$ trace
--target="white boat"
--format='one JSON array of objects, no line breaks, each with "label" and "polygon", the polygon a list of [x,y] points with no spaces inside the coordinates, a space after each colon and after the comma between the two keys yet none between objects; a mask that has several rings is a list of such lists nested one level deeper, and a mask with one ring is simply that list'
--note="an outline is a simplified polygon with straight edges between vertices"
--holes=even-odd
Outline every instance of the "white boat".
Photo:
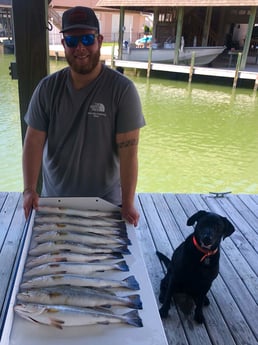
[{"label": "white boat", "polygon": [[[180,49],[178,53],[179,54],[178,59],[179,64],[190,65],[193,53],[195,51],[195,61],[194,65],[198,66],[202,65],[206,65],[210,63],[220,54],[225,50],[226,46],[216,46],[212,47],[184,47],[184,49]],[[122,60],[133,61],[147,62],[149,58],[150,54],[150,48],[133,48],[129,47],[123,50]],[[158,63],[174,63],[175,49],[173,48],[151,48],[151,61]]]}]

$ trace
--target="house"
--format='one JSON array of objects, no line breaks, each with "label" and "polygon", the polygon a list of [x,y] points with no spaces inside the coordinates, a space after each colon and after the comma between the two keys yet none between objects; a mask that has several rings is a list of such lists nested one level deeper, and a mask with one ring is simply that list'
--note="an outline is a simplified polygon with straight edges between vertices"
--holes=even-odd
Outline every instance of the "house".
[{"label": "house", "polygon": [[[98,0],[60,0],[52,0],[49,5],[49,19],[53,26],[53,30],[49,34],[49,39],[51,44],[60,44],[60,37],[59,33],[61,26],[61,17],[63,12],[67,9],[74,6],[87,6],[93,8],[99,20],[100,26],[100,30],[104,37],[104,42],[117,42],[119,33],[119,22],[120,12],[119,8],[99,7],[96,5]],[[125,15],[124,24],[124,40],[134,42],[144,34],[144,27],[152,27],[152,15],[149,13],[133,9],[129,9]]]}]

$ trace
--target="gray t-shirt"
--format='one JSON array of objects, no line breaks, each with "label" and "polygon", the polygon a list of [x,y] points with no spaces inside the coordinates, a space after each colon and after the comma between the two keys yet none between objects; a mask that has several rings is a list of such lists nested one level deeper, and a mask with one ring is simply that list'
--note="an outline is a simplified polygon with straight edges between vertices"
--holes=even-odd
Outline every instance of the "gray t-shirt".
[{"label": "gray t-shirt", "polygon": [[35,90],[25,116],[26,123],[35,129],[47,132],[47,140],[44,148],[42,168],[43,180],[42,196],[55,197],[91,197],[100,197],[117,205],[121,203],[119,160],[115,139],[116,133],[122,133],[137,129],[145,125],[145,121],[142,112],[139,96],[133,83],[123,75],[104,65],[98,78],[82,89],[76,90],[72,85],[69,67],[44,78],[39,84]]}]

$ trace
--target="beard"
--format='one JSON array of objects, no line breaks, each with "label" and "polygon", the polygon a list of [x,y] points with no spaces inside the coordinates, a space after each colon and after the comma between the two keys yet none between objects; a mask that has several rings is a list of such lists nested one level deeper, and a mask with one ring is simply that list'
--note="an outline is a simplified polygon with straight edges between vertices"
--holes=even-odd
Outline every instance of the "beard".
[{"label": "beard", "polygon": [[68,54],[65,52],[66,59],[69,65],[74,72],[85,75],[90,73],[95,69],[98,64],[100,60],[100,50],[96,51],[98,52],[93,53],[88,57],[88,61],[87,64],[80,65],[72,55]]}]

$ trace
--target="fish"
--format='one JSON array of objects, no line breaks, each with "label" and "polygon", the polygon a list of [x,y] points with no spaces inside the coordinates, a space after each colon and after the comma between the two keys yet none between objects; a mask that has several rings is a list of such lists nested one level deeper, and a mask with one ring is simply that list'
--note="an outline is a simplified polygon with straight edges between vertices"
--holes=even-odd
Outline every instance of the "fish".
[{"label": "fish", "polygon": [[124,229],[125,225],[124,221],[120,220],[116,220],[105,218],[86,218],[70,216],[62,215],[36,215],[34,220],[36,224],[53,223],[59,223],[80,225],[87,226],[116,227],[114,228]]},{"label": "fish", "polygon": [[15,312],[20,316],[34,323],[39,324],[50,325],[59,329],[62,329],[67,326],[82,326],[98,324],[107,325],[114,323],[119,323],[128,324],[136,327],[140,327],[144,326],[137,310],[133,310],[122,315],[109,312],[105,312],[94,309],[59,305],[49,305],[30,303],[19,303],[14,306]]},{"label": "fish", "polygon": [[110,270],[119,270],[124,272],[129,271],[128,266],[125,261],[121,261],[113,264],[103,263],[88,263],[66,262],[58,262],[43,264],[32,268],[24,272],[23,277],[25,278],[35,276],[54,274],[71,274],[86,275],[91,274],[97,272],[104,272]]},{"label": "fish", "polygon": [[82,244],[63,241],[48,241],[50,242],[45,242],[37,245],[29,250],[29,256],[36,256],[48,253],[56,253],[61,251],[77,253],[84,254],[93,254],[115,253],[130,254],[130,252],[126,246],[115,246],[111,247],[105,246],[106,247],[96,246],[82,245]]},{"label": "fish", "polygon": [[61,207],[43,206],[39,206],[37,212],[37,213],[42,214],[62,214],[72,216],[76,216],[88,218],[97,217],[106,217],[110,218],[119,219],[121,220],[121,214],[118,210],[117,212],[113,211],[107,211],[89,210],[85,210]]},{"label": "fish", "polygon": [[117,253],[95,254],[90,254],[88,255],[76,253],[62,252],[58,252],[60,253],[53,253],[43,254],[39,256],[31,257],[27,257],[26,264],[25,262],[26,268],[30,268],[32,267],[41,265],[45,263],[56,262],[96,262],[105,260],[122,259],[123,257],[121,253]]},{"label": "fish", "polygon": [[33,227],[33,231],[35,232],[56,231],[60,230],[73,231],[77,233],[90,233],[102,235],[112,235],[122,237],[128,237],[127,234],[126,229],[122,229],[111,227],[97,227],[83,226],[74,224],[52,223],[45,223],[41,224],[35,225]]},{"label": "fish", "polygon": [[94,234],[78,234],[74,232],[59,230],[57,231],[47,231],[41,234],[38,234],[32,237],[38,243],[42,243],[50,241],[58,241],[77,242],[82,244],[95,245],[101,245],[105,244],[110,245],[130,245],[131,243],[129,239],[121,238],[116,238],[109,236],[105,236]]},{"label": "fish", "polygon": [[32,277],[32,278],[20,284],[20,289],[27,289],[44,287],[59,286],[61,285],[74,286],[88,287],[104,289],[123,288],[133,290],[139,290],[140,288],[139,284],[134,276],[130,276],[122,280],[118,280],[101,278],[97,277],[80,275],[64,274],[60,274],[58,275],[44,275],[36,277]]},{"label": "fish", "polygon": [[17,300],[23,302],[49,304],[65,305],[87,307],[92,307],[90,308],[99,307],[110,308],[116,306],[121,306],[136,309],[142,309],[142,303],[138,294],[130,295],[122,297],[107,293],[100,290],[89,288],[81,287],[75,287],[60,286],[48,288],[33,289],[22,291],[17,294]]}]

